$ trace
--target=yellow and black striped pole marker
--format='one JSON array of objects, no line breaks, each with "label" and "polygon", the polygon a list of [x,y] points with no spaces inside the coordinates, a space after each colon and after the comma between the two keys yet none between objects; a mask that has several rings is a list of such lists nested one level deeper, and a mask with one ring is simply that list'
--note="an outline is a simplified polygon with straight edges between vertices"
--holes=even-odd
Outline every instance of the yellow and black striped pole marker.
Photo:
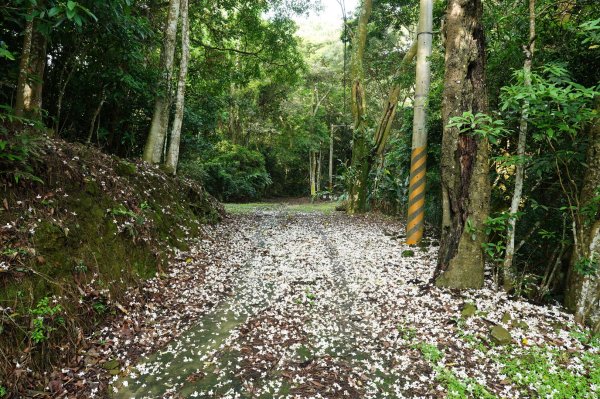
[{"label": "yellow and black striped pole marker", "polygon": [[427,130],[426,126],[427,104],[426,105],[430,84],[430,60],[432,45],[432,18],[433,0],[420,0],[419,24],[417,38],[417,52],[413,128],[408,210],[406,233],[406,244],[413,245],[419,243],[423,235],[424,223],[425,187],[427,148]]},{"label": "yellow and black striped pole marker", "polygon": [[410,245],[417,244],[421,239],[423,235],[424,225],[425,186],[426,165],[427,151],[426,146],[421,146],[412,150],[411,163],[411,169],[409,187],[409,194],[406,243]]}]

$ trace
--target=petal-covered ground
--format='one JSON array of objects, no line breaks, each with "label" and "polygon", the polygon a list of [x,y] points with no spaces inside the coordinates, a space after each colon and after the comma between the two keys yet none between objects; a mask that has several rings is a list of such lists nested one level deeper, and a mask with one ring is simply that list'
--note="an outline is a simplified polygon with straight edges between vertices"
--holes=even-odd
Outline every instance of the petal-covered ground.
[{"label": "petal-covered ground", "polygon": [[[298,212],[282,205],[237,213],[219,226],[207,228],[207,238],[199,239],[191,252],[180,254],[168,277],[150,280],[144,290],[132,294],[126,317],[103,330],[97,340],[100,344],[88,353],[89,369],[72,376],[75,382],[68,386],[71,395],[86,391],[87,396],[102,396],[107,389],[114,398],[375,398],[516,397],[597,398],[600,391],[600,358],[598,345],[558,307],[536,305],[520,300],[513,300],[489,286],[478,291],[454,292],[430,285],[438,245],[434,239],[421,247],[407,247],[401,238],[404,228],[399,222],[379,216],[352,217],[332,212]],[[112,359],[103,363],[93,359]]]}]

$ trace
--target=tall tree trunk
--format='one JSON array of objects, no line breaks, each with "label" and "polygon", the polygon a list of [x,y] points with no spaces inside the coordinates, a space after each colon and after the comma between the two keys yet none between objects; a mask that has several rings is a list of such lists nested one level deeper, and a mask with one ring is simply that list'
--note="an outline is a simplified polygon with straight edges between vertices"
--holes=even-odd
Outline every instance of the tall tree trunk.
[{"label": "tall tree trunk", "polygon": [[[382,156],[391,131],[392,124],[394,120],[402,88],[399,84],[394,84],[389,91],[387,100],[383,108],[383,112],[379,122],[378,127],[375,133],[375,147],[374,151],[378,156]],[[417,53],[418,42],[415,40],[404,56],[401,62],[397,73],[394,79],[395,80],[404,72],[410,63],[415,57]]]},{"label": "tall tree trunk", "polygon": [[47,59],[47,39],[45,35],[34,30],[31,49],[30,61],[32,74],[31,91],[31,102],[29,107],[25,106],[25,114],[34,119],[41,120],[42,114],[43,83],[44,75]]},{"label": "tall tree trunk", "polygon": [[310,190],[311,200],[312,198],[313,200],[316,195],[316,155],[315,151],[311,150],[309,150],[309,174],[310,186]]},{"label": "tall tree trunk", "polygon": [[317,162],[316,183],[316,189],[317,195],[321,190],[321,184],[322,164],[322,151],[320,150],[319,149]]},{"label": "tall tree trunk", "polygon": [[156,164],[160,162],[165,139],[169,123],[169,110],[171,102],[171,89],[177,30],[180,7],[180,0],[170,0],[165,36],[163,40],[160,63],[161,77],[159,92],[155,101],[154,110],[150,129],[143,153],[143,160],[147,162]]},{"label": "tall tree trunk", "polygon": [[[319,143],[319,157],[317,160],[317,152],[310,149],[311,161],[311,198],[314,199],[320,189],[321,159],[321,143]],[[322,103],[327,97],[331,91],[331,89],[326,92],[323,96],[319,96],[318,86],[317,88],[316,84],[313,91],[313,99],[311,119],[311,124],[314,129],[316,126],[316,116],[320,107]]]},{"label": "tall tree trunk", "polygon": [[241,137],[241,124],[239,116],[239,106],[236,100],[236,87],[234,83],[231,83],[229,91],[230,100],[228,116],[227,125],[227,131],[229,140],[234,144],[241,144],[240,135]]},{"label": "tall tree trunk", "polygon": [[30,67],[31,50],[33,33],[33,26],[34,24],[33,19],[26,22],[23,40],[23,46],[22,48],[19,69],[15,107],[15,114],[21,118],[24,114],[26,107],[28,108],[31,101],[31,88],[29,80],[31,72]]},{"label": "tall tree trunk", "polygon": [[[508,223],[507,240],[505,257],[503,265],[503,282],[505,290],[508,291],[513,288],[516,277],[513,270],[513,260],[515,252],[515,241],[517,214],[521,202],[524,178],[525,160],[525,150],[528,126],[529,102],[525,101],[521,115],[517,148],[517,160],[515,179],[515,187],[511,203],[510,216]],[[529,41],[527,45],[523,47],[525,58],[523,70],[524,76],[524,85],[528,90],[531,86],[531,75],[532,61],[535,44],[535,0],[529,0]]]},{"label": "tall tree trunk", "polygon": [[65,80],[64,75],[66,69],[69,64],[67,62],[61,72],[61,75],[59,81],[59,91],[58,95],[57,104],[56,115],[54,125],[54,130],[57,135],[60,135],[60,124],[62,113],[62,107],[63,101],[67,86],[75,72],[75,65],[71,68]]},{"label": "tall tree trunk", "polygon": [[329,157],[329,166],[328,164],[329,170],[328,169],[329,174],[329,185],[328,187],[330,198],[333,194],[333,170],[334,136],[334,131],[335,127],[332,123],[331,128],[330,136]]},{"label": "tall tree trunk", "polygon": [[[361,83],[364,78],[362,59],[364,47],[360,53],[357,49],[353,56],[352,69],[353,80],[352,93],[354,124],[354,135],[353,144],[352,167],[355,173],[349,192],[350,196],[348,209],[350,213],[362,212],[366,210],[368,189],[368,178],[376,156],[382,155],[390,134],[402,88],[399,84],[394,84],[390,89],[374,138],[374,143],[371,148],[366,130],[366,99],[364,89]],[[417,42],[415,41],[404,56],[400,64],[394,80],[405,71],[407,67],[417,53]],[[358,41],[357,45],[366,45],[366,24],[365,22],[364,42]],[[360,19],[359,22],[359,29],[357,37],[360,41]],[[359,76],[360,80],[356,80],[354,76]],[[355,67],[359,62],[360,68]],[[368,23],[368,15],[366,18]],[[355,71],[360,71],[360,74]]]},{"label": "tall tree trunk", "polygon": [[43,83],[44,74],[47,58],[47,41],[46,36],[36,30],[34,20],[27,22],[24,35],[23,48],[21,56],[16,98],[15,107],[15,115],[35,119],[41,119]]},{"label": "tall tree trunk", "polygon": [[420,7],[419,25],[417,37],[418,46],[416,72],[416,82],[414,108],[413,128],[409,193],[408,211],[406,233],[406,244],[416,244],[422,239],[424,228],[424,220],[426,176],[427,142],[426,117],[426,104],[429,93],[430,79],[430,64],[429,57],[431,57],[433,28],[432,16],[433,4],[432,0],[420,0]]},{"label": "tall tree trunk", "polygon": [[87,139],[85,143],[90,144],[93,136],[95,124],[97,119],[106,100],[105,87],[103,87],[101,94],[101,99],[96,110],[95,110],[91,121]]},{"label": "tall tree trunk", "polygon": [[488,107],[485,83],[485,54],[484,31],[481,23],[483,8],[481,0],[448,0],[444,27],[445,41],[445,70],[442,115],[444,126],[442,143],[441,166],[443,202],[443,221],[438,263],[434,277],[437,285],[455,288],[477,288],[483,286],[484,276],[484,260],[482,246],[486,239],[485,222],[488,214],[490,197],[489,168],[489,144],[486,140],[468,132],[462,133],[455,127],[448,127],[450,119],[469,111],[474,114],[487,112]]},{"label": "tall tree trunk", "polygon": [[[396,114],[402,87],[398,84],[394,84],[390,89],[387,100],[384,105],[382,114],[375,132],[374,143],[371,148],[367,137],[358,137],[358,141],[354,142],[359,144],[353,146],[353,162],[356,162],[358,172],[353,183],[351,190],[355,189],[357,201],[354,210],[349,206],[350,213],[366,211],[366,203],[369,175],[374,163],[376,156],[382,156],[391,132],[391,128]],[[417,42],[415,41],[404,56],[396,74],[395,80],[404,72],[409,64],[414,58],[417,52]],[[355,152],[360,156],[354,157]]]},{"label": "tall tree trunk", "polygon": [[348,209],[349,213],[365,212],[366,208],[369,170],[368,163],[371,151],[367,135],[366,106],[366,99],[364,85],[364,71],[363,62],[366,45],[368,25],[372,9],[372,0],[363,0],[356,34],[354,40],[354,51],[351,62],[351,68],[352,86],[351,90],[353,123],[354,127],[351,165],[353,175],[349,190],[349,200]]},{"label": "tall tree trunk", "polygon": [[175,109],[175,116],[172,129],[170,142],[166,160],[166,169],[171,173],[175,174],[177,170],[181,135],[181,130],[184,112],[185,88],[188,68],[189,54],[189,30],[188,7],[188,0],[181,0],[182,39],[182,47],[179,76]]},{"label": "tall tree trunk", "polygon": [[[573,222],[574,236],[575,242],[568,273],[565,306],[575,313],[575,318],[578,322],[590,324],[595,332],[600,332],[600,208],[597,201],[597,197],[600,190],[600,119],[596,119],[589,131],[589,145],[587,155],[587,168],[579,200],[580,207]],[[600,112],[600,104],[596,107]]]}]

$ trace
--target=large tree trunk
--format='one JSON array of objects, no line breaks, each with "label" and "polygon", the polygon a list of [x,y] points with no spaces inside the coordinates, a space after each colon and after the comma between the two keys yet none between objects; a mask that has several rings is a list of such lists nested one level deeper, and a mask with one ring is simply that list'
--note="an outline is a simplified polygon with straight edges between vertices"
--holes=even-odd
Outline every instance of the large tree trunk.
[{"label": "large tree trunk", "polygon": [[442,145],[441,165],[443,202],[443,228],[438,261],[435,277],[436,285],[457,288],[477,288],[483,286],[484,276],[484,260],[482,245],[486,239],[484,224],[488,214],[490,197],[489,168],[489,145],[487,140],[468,132],[460,134],[457,128],[448,126],[450,119],[469,111],[473,113],[485,113],[488,108],[485,83],[485,53],[484,32],[481,23],[483,9],[481,0],[448,0],[444,27],[445,39],[445,69],[442,115],[444,126]]},{"label": "large tree trunk", "polygon": [[[600,332],[600,211],[597,201],[597,197],[600,190],[600,120],[597,119],[592,125],[589,134],[590,138],[587,156],[587,167],[579,200],[579,210],[573,223],[575,242],[570,264],[565,301],[566,306],[575,313],[575,317],[578,322],[590,324],[595,332]],[[596,108],[600,111],[600,105]]]},{"label": "large tree trunk", "polygon": [[165,139],[169,123],[169,110],[171,102],[171,89],[177,30],[180,7],[180,0],[170,0],[167,21],[167,27],[163,41],[161,52],[160,67],[162,73],[159,92],[155,101],[154,110],[150,129],[143,153],[143,160],[147,162],[156,164],[160,162]]},{"label": "large tree trunk", "polygon": [[31,89],[29,81],[30,69],[30,65],[31,49],[33,33],[33,19],[26,22],[23,40],[19,69],[15,107],[15,114],[18,116],[23,116],[25,110],[26,104],[29,104],[31,100]]},{"label": "large tree trunk", "polygon": [[364,71],[363,62],[366,45],[368,24],[372,9],[372,0],[363,0],[356,34],[354,40],[354,50],[351,65],[352,86],[351,90],[353,123],[354,126],[351,167],[353,171],[353,175],[349,190],[349,201],[348,210],[351,214],[366,211],[369,167],[369,159],[371,151],[367,135],[366,106],[366,99],[364,85]]},{"label": "large tree trunk", "polygon": [[24,37],[20,65],[15,106],[15,115],[36,119],[41,119],[43,82],[45,68],[47,55],[47,40],[45,36],[36,30],[33,21],[27,21]]},{"label": "large tree trunk", "polygon": [[426,165],[427,153],[426,106],[430,84],[430,58],[432,50],[433,23],[432,18],[433,4],[432,0],[421,0],[417,41],[418,43],[416,74],[412,143],[408,209],[406,233],[406,244],[413,245],[419,243],[423,235],[424,227],[425,193],[426,183]]},{"label": "large tree trunk", "polygon": [[172,129],[168,153],[166,159],[166,169],[171,173],[176,174],[179,155],[181,133],[184,111],[185,89],[188,68],[189,54],[189,30],[188,7],[188,0],[181,0],[182,39],[182,47],[179,76],[175,109],[175,116]]}]

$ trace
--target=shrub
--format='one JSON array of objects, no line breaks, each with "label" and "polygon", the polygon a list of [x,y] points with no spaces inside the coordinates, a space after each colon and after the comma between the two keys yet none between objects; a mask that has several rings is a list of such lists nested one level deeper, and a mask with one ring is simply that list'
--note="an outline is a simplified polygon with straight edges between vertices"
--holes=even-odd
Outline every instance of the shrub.
[{"label": "shrub", "polygon": [[211,158],[206,160],[198,158],[184,162],[181,168],[183,174],[192,179],[201,181],[209,192],[218,199],[224,201],[249,201],[259,199],[272,181],[265,167],[265,160],[262,154],[239,145],[233,144],[227,141],[221,141],[214,146],[214,151]]},{"label": "shrub", "polygon": [[44,297],[37,303],[36,307],[30,310],[30,312],[33,317],[33,328],[30,335],[33,342],[38,343],[42,342],[48,339],[49,336],[52,331],[57,330],[51,325],[55,323],[64,324],[64,319],[56,314],[62,313],[62,307],[58,304],[54,306],[51,306],[49,297]]},{"label": "shrub", "polygon": [[40,156],[40,149],[43,138],[39,133],[41,126],[39,122],[15,116],[10,107],[0,105],[0,176],[5,175],[13,178],[17,184],[21,179],[42,182],[39,178],[33,175],[33,166]]}]

